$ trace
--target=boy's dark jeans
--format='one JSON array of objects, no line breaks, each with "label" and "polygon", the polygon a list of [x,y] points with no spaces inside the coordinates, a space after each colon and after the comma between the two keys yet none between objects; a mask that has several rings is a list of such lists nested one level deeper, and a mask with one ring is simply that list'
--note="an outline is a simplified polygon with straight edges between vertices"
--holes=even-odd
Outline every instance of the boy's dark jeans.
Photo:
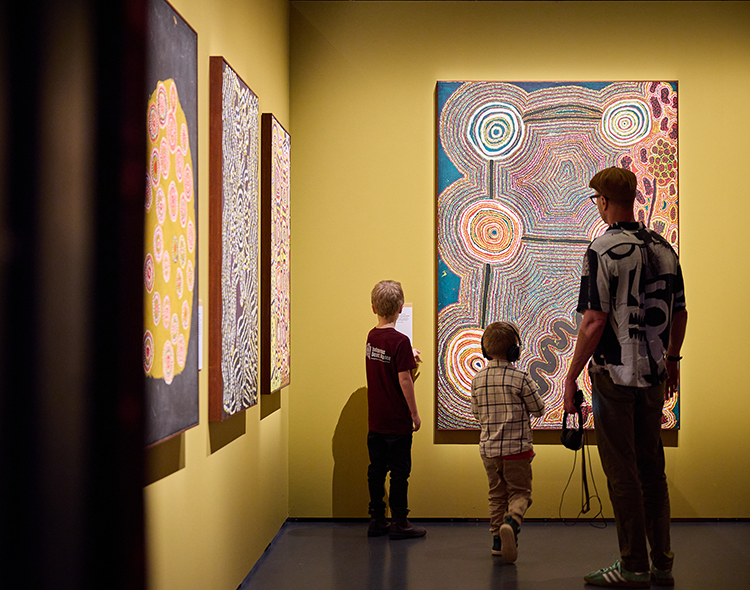
[{"label": "boy's dark jeans", "polygon": [[384,515],[386,505],[384,501],[386,474],[390,471],[390,485],[389,500],[392,516],[405,516],[409,513],[407,496],[408,486],[408,479],[411,469],[411,459],[412,433],[406,434],[385,434],[369,431],[367,440],[370,462],[368,470],[368,484],[370,496],[369,512],[373,515]]}]

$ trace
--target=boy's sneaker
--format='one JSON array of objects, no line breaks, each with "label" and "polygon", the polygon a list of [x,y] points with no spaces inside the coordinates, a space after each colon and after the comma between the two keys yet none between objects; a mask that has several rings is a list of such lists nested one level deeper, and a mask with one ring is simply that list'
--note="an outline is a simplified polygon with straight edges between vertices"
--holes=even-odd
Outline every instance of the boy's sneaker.
[{"label": "boy's sneaker", "polygon": [[508,562],[515,562],[518,554],[517,549],[517,539],[520,526],[512,517],[506,517],[504,524],[500,526],[501,552],[502,557]]},{"label": "boy's sneaker", "polygon": [[383,516],[377,517],[373,516],[370,521],[368,529],[367,537],[379,537],[388,534],[390,531],[391,523]]},{"label": "boy's sneaker", "polygon": [[652,563],[651,570],[651,579],[656,585],[661,586],[674,586],[674,579],[673,575],[672,570],[658,570]]},{"label": "boy's sneaker", "polygon": [[584,581],[589,584],[597,586],[606,587],[637,588],[650,588],[650,576],[649,572],[631,572],[624,569],[619,561],[616,561],[614,565],[589,574],[584,577]]},{"label": "boy's sneaker", "polygon": [[501,541],[501,537],[498,535],[494,535],[493,538],[492,554],[495,555],[500,555],[502,554],[501,549],[502,544]]}]

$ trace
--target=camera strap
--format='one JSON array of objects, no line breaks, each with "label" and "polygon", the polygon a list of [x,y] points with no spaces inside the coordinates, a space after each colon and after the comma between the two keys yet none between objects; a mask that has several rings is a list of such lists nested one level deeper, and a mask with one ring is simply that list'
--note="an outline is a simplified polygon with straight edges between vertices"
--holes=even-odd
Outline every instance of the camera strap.
[{"label": "camera strap", "polygon": [[590,511],[590,497],[588,484],[586,470],[586,456],[587,446],[586,436],[584,433],[584,443],[581,450],[582,452],[582,511],[583,515]]}]

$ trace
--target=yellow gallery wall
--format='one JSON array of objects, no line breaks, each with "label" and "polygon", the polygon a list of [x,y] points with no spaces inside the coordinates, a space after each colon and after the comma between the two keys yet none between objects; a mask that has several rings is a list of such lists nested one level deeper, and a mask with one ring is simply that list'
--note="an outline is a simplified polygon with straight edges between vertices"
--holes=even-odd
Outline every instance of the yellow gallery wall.
[{"label": "yellow gallery wall", "polygon": [[[144,491],[146,518],[148,584],[151,589],[236,589],[288,516],[288,393],[263,398],[259,404],[222,423],[208,423],[208,349],[205,343],[211,325],[204,323],[203,370],[200,374],[200,425],[147,451],[147,485]],[[222,55],[259,98],[259,112],[272,112],[287,129],[289,125],[289,3],[284,0],[171,0],[174,7],[198,34],[198,77],[199,263],[202,270],[198,287],[206,318],[208,310],[208,220],[209,56]]]},{"label": "yellow gallery wall", "polygon": [[[375,324],[368,297],[373,284],[386,277],[400,280],[413,307],[414,341],[426,361],[416,387],[423,427],[414,439],[410,500],[413,517],[487,517],[486,480],[475,444],[447,444],[434,436],[435,354],[435,85],[437,80],[675,80],[679,81],[681,252],[690,317],[682,369],[682,428],[666,455],[674,517],[750,517],[750,472],[742,467],[750,461],[750,387],[745,376],[748,324],[748,231],[744,226],[749,210],[750,111],[744,105],[750,93],[750,4],[725,2],[291,2],[291,101],[293,193],[292,290],[293,377],[289,395],[289,510],[292,517],[367,516],[364,344],[367,331]],[[534,502],[527,517],[557,517],[561,494],[571,469],[573,454],[559,445],[537,444],[534,466]],[[563,511],[574,517],[580,502],[580,479],[577,471]],[[599,492],[607,498],[605,482],[594,450],[594,466]]]},{"label": "yellow gallery wall", "polygon": [[[435,241],[434,94],[436,80],[581,80],[678,79],[680,108],[681,251],[690,313],[689,335],[684,348],[682,429],[667,456],[674,517],[749,517],[750,474],[740,467],[749,460],[748,389],[743,373],[748,312],[740,297],[748,288],[747,233],[741,224],[750,207],[750,192],[743,177],[750,151],[750,115],[743,105],[750,91],[750,10],[746,3],[444,2],[290,2],[283,0],[173,0],[173,5],[198,33],[199,79],[199,264],[208,267],[208,56],[222,54],[260,98],[260,112],[273,112],[292,134],[292,386],[223,424],[208,424],[207,371],[200,373],[200,425],[147,452],[148,482],[145,491],[149,587],[156,590],[179,588],[236,588],[287,518],[367,516],[364,338],[374,321],[369,305],[369,290],[380,278],[399,278],[414,309],[414,340],[426,359],[416,388],[424,427],[415,437],[410,497],[414,517],[487,517],[485,478],[475,444],[460,444],[434,435]],[[560,496],[572,464],[572,453],[552,444],[537,444],[534,498],[528,517],[556,517]],[[575,515],[579,489],[574,483],[563,510]],[[202,271],[198,290],[207,307],[208,283]],[[596,480],[605,497],[604,480],[594,453]]]}]

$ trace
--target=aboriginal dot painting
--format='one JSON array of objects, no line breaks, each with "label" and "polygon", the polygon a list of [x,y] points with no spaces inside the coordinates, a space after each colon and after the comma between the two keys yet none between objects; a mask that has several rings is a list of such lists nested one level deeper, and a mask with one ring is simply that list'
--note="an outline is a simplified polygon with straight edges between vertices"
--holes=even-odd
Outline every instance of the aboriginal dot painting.
[{"label": "aboriginal dot painting", "polygon": [[147,58],[148,94],[145,104],[146,152],[145,235],[143,268],[144,286],[144,323],[142,365],[146,380],[146,442],[151,445],[198,423],[197,301],[198,269],[197,242],[197,146],[196,139],[197,117],[197,35],[164,0],[151,0],[148,5],[148,35]]},{"label": "aboriginal dot painting", "polygon": [[271,256],[270,339],[271,366],[270,373],[271,382],[270,389],[272,393],[290,384],[290,136],[274,117],[271,117]]},{"label": "aboriginal dot painting", "polygon": [[195,284],[195,208],[193,202],[193,180],[188,129],[175,82],[169,79],[158,84],[148,103],[148,123],[150,159],[147,173],[148,183],[146,189],[146,235],[144,269],[144,290],[146,314],[143,357],[144,370],[148,376],[163,380],[168,386],[185,367],[188,350]]},{"label": "aboriginal dot painting", "polygon": [[[438,303],[437,428],[446,430],[479,428],[470,411],[470,383],[476,371],[485,365],[480,342],[484,327],[494,321],[511,321],[519,327],[522,340],[521,358],[516,365],[530,373],[547,405],[544,416],[532,419],[533,428],[559,430],[562,418],[563,379],[569,365],[581,316],[576,311],[582,261],[588,243],[607,228],[589,198],[588,180],[599,170],[611,166],[627,167],[637,175],[636,218],[662,235],[678,250],[677,89],[676,82],[561,82],[549,83],[439,82],[437,90],[438,141]],[[663,419],[664,428],[679,427],[678,395],[666,404]],[[578,381],[590,404],[590,383],[585,370]]]},{"label": "aboriginal dot painting", "polygon": [[[211,420],[221,420],[256,404],[258,397],[259,331],[259,244],[258,228],[259,208],[259,121],[258,98],[227,63],[221,57],[212,57],[210,62],[212,93],[220,89],[220,100],[212,101],[209,108],[220,112],[220,124],[213,128],[210,148],[221,156],[211,160],[211,166],[217,167],[211,177],[211,277],[212,281],[211,348],[209,355],[209,403]],[[212,176],[220,168],[220,178]]]}]

